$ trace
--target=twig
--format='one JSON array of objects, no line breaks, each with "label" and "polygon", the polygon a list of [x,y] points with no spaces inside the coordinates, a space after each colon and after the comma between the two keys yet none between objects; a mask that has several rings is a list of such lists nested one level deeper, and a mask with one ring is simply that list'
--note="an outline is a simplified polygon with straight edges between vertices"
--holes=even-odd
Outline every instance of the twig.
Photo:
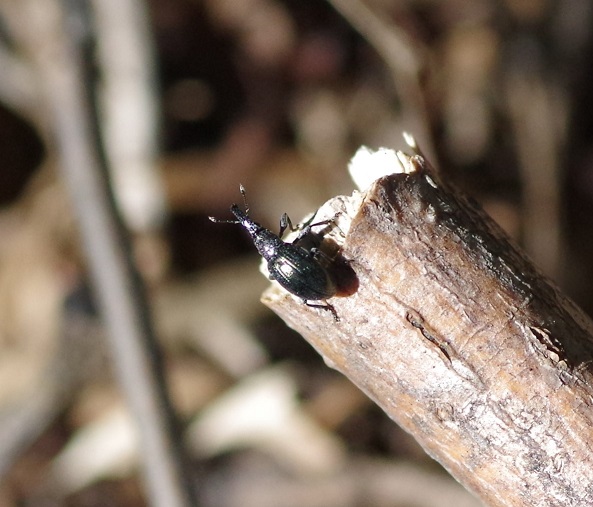
[{"label": "twig", "polygon": [[101,121],[105,149],[116,199],[125,223],[135,232],[146,232],[162,226],[166,206],[164,194],[156,165],[157,151],[159,147],[157,82],[154,50],[150,30],[147,8],[141,0],[91,0],[97,35],[97,57],[102,76],[99,98],[102,112]]},{"label": "twig", "polygon": [[29,120],[37,120],[36,109],[39,105],[39,96],[37,86],[34,78],[33,71],[27,63],[13,52],[4,44],[0,41],[0,66],[3,70],[0,76],[0,101]]},{"label": "twig", "polygon": [[338,225],[348,231],[345,238],[333,235],[357,280],[351,295],[329,299],[341,318],[338,324],[324,312],[307,307],[278,288],[269,289],[263,300],[321,353],[328,364],[344,373],[414,437],[463,484],[490,506],[580,506],[593,504],[593,402],[593,323],[532,266],[484,213],[438,181],[422,156],[405,157],[413,172],[379,178]]},{"label": "twig", "polygon": [[141,451],[144,458],[144,477],[150,503],[156,506],[188,507],[193,505],[191,487],[186,479],[179,436],[164,385],[162,368],[145,298],[131,259],[129,244],[119,222],[110,191],[93,118],[93,109],[86,89],[84,49],[88,49],[90,30],[86,2],[32,1],[26,3],[28,22],[38,44],[34,51],[47,99],[64,178],[68,184],[78,219],[98,303],[108,331],[118,376],[139,430]]},{"label": "twig", "polygon": [[559,86],[545,81],[541,75],[529,75],[525,69],[508,71],[505,75],[505,97],[508,107],[510,124],[513,130],[519,160],[523,190],[523,244],[546,274],[555,278],[562,276],[562,223],[561,166],[563,148],[566,143],[566,128],[568,116],[568,100]]}]

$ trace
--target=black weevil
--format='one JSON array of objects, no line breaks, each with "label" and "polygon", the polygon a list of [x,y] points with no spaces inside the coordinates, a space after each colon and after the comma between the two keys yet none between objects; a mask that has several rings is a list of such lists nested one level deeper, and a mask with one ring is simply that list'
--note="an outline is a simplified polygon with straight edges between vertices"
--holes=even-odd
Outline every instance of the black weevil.
[{"label": "black weevil", "polygon": [[[287,214],[283,214],[280,221],[280,231],[278,235],[258,224],[249,217],[249,208],[247,204],[245,188],[240,184],[240,191],[243,197],[245,211],[241,210],[235,203],[229,208],[237,220],[225,220],[209,217],[212,222],[238,224],[245,228],[250,235],[255,246],[260,254],[268,263],[269,278],[278,282],[284,289],[301,299],[307,306],[331,311],[336,321],[340,320],[333,306],[325,300],[335,295],[337,291],[336,284],[330,272],[320,264],[319,259],[324,254],[317,248],[306,249],[296,244],[310,232],[312,227],[333,223],[333,219],[327,220],[312,224],[314,216],[305,223],[294,241],[286,242],[281,239],[282,235],[289,226],[292,231],[298,230],[292,224]],[[309,301],[324,301],[325,304],[316,304]]]}]

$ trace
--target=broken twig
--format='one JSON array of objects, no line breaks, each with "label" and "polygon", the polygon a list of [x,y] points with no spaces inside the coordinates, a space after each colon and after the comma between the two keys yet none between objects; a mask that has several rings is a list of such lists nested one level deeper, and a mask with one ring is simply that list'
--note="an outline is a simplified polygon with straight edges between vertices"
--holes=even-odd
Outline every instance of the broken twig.
[{"label": "broken twig", "polygon": [[326,241],[339,243],[339,257],[353,270],[356,280],[349,295],[329,299],[341,318],[338,323],[320,310],[310,309],[276,287],[267,290],[263,300],[317,349],[328,364],[346,375],[405,429],[458,480],[490,506],[572,506],[593,504],[593,401],[593,324],[576,306],[547,281],[509,241],[499,227],[477,207],[441,183],[423,157],[417,155],[409,157],[399,154],[408,171],[377,179],[364,194],[337,198],[327,207],[344,210],[338,224],[346,237],[332,231]]}]

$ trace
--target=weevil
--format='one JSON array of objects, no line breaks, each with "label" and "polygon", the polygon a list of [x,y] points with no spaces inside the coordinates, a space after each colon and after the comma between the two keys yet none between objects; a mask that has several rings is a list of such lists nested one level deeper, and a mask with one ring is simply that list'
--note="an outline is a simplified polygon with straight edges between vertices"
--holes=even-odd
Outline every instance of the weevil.
[{"label": "weevil", "polygon": [[[238,224],[246,229],[259,253],[267,262],[268,273],[271,280],[276,280],[285,290],[301,299],[303,303],[310,307],[323,309],[332,312],[335,320],[339,322],[339,318],[333,306],[325,300],[335,295],[337,291],[335,280],[329,271],[319,262],[320,258],[326,256],[316,247],[308,249],[298,245],[298,242],[310,233],[313,227],[332,223],[333,219],[326,220],[312,224],[315,214],[301,228],[293,226],[287,214],[283,214],[280,221],[280,233],[276,234],[250,218],[245,189],[241,184],[240,189],[243,199],[245,211],[241,210],[237,204],[232,204],[230,210],[236,219],[230,220],[218,219],[214,217],[208,217],[212,222]],[[283,242],[282,237],[287,228],[293,231],[300,230],[294,242]],[[324,304],[312,303],[312,301],[323,301]]]}]

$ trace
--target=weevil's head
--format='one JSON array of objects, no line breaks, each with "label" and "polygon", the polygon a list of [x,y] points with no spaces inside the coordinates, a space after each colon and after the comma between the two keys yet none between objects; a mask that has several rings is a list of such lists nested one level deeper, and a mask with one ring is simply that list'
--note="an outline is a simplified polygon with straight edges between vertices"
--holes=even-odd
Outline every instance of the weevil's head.
[{"label": "weevil's head", "polygon": [[249,217],[248,213],[244,211],[237,205],[233,204],[230,209],[230,210],[237,219],[237,223],[241,225],[253,236],[260,227],[260,226]]},{"label": "weevil's head", "polygon": [[249,218],[247,214],[242,210],[241,210],[237,204],[232,204],[230,208],[230,210],[240,223]]}]

